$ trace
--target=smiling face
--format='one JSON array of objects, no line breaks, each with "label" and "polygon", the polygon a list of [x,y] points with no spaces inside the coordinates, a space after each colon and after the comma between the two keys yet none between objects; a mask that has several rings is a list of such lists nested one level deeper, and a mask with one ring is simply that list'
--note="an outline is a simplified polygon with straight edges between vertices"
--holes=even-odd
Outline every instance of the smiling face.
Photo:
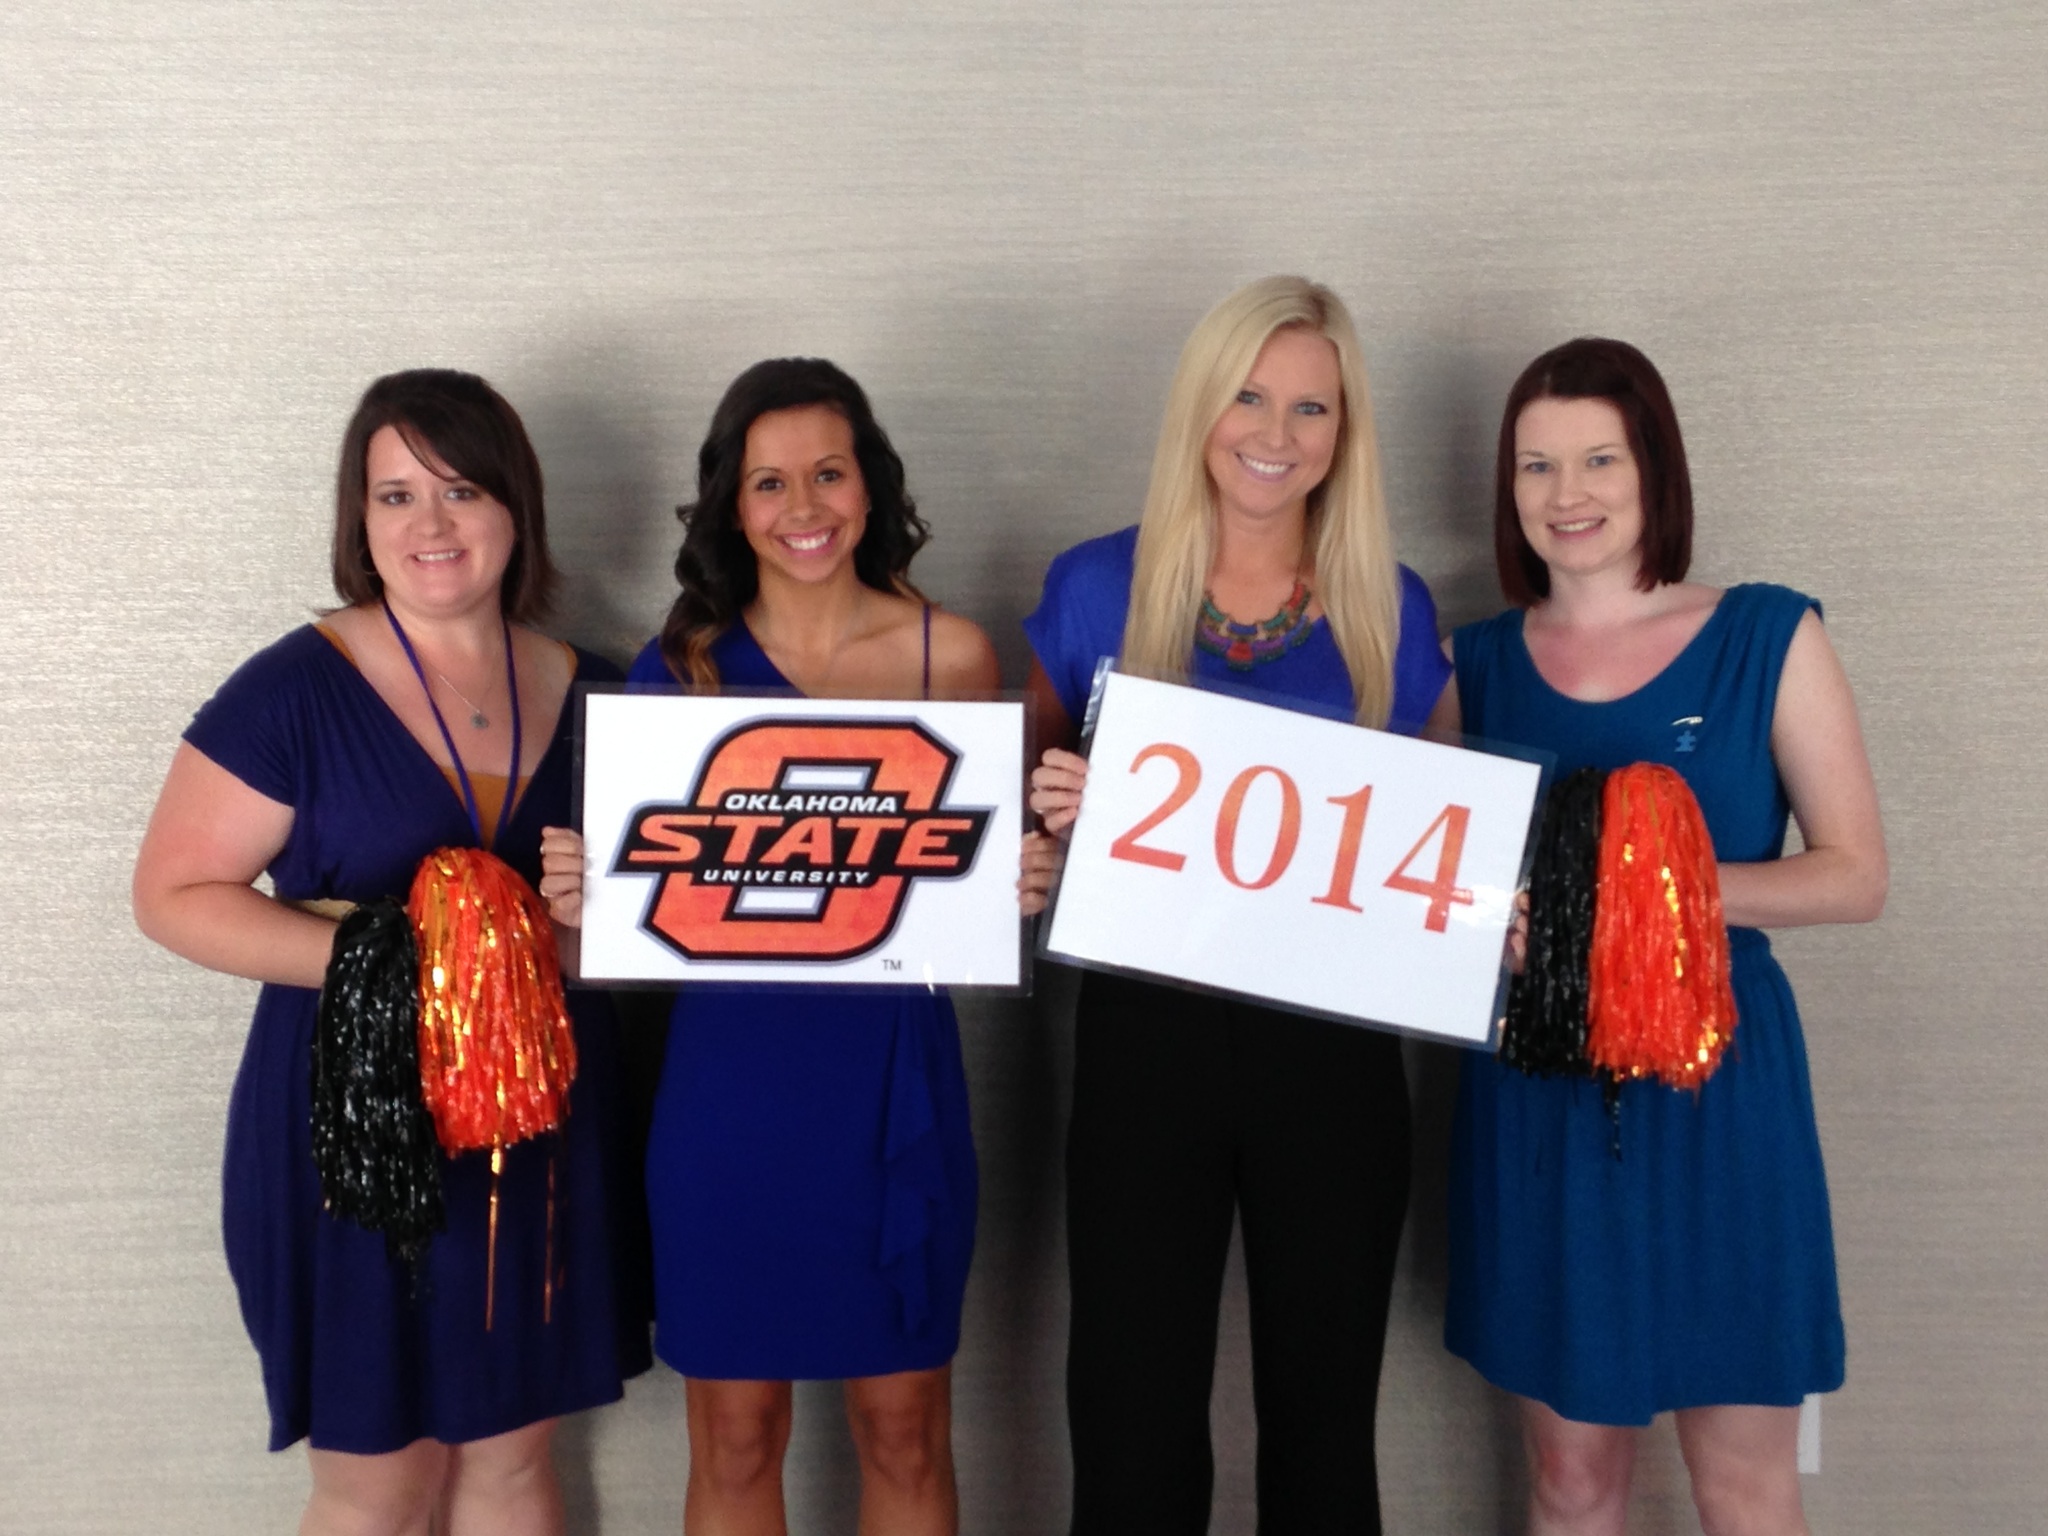
[{"label": "smiling face", "polygon": [[1289,326],[1267,338],[1243,384],[1210,432],[1203,458],[1223,514],[1262,519],[1290,512],[1305,513],[1307,498],[1328,476],[1343,425],[1342,382],[1335,345],[1311,330]]},{"label": "smiling face", "polygon": [[446,465],[420,459],[396,426],[384,426],[372,435],[367,446],[364,531],[370,557],[393,608],[421,617],[452,617],[487,603],[494,611],[500,603],[500,586],[517,538],[509,509],[477,485],[450,472]]},{"label": "smiling face", "polygon": [[738,498],[739,523],[765,580],[772,572],[804,584],[825,581],[853,571],[853,555],[866,529],[868,495],[856,455],[853,429],[844,416],[830,406],[820,404],[763,413],[748,428]]},{"label": "smiling face", "polygon": [[1621,411],[1607,398],[1542,398],[1531,401],[1515,420],[1514,498],[1522,532],[1535,554],[1557,575],[1586,576],[1619,569],[1633,582],[1640,571],[1644,523],[1640,474]]}]

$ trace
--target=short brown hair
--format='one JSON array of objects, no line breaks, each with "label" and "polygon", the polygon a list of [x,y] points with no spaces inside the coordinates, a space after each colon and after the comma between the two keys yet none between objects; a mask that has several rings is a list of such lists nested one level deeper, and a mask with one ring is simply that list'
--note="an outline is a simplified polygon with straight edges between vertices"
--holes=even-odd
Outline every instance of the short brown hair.
[{"label": "short brown hair", "polygon": [[333,586],[344,603],[353,605],[380,601],[384,587],[369,558],[365,526],[368,446],[372,437],[385,426],[396,428],[421,462],[438,463],[484,490],[509,510],[516,540],[500,586],[500,609],[510,621],[527,622],[547,615],[559,577],[548,553],[541,467],[518,414],[485,380],[473,374],[449,369],[414,369],[380,377],[366,390],[345,432],[339,461],[332,559]]},{"label": "short brown hair", "polygon": [[1624,421],[1628,445],[1638,467],[1644,524],[1638,586],[1643,590],[1684,579],[1690,565],[1693,509],[1688,467],[1678,422],[1666,385],[1650,360],[1639,349],[1618,340],[1583,336],[1545,352],[1527,366],[1509,392],[1498,437],[1494,531],[1497,566],[1503,594],[1514,605],[1527,608],[1549,596],[1550,574],[1523,534],[1514,495],[1516,468],[1515,431],[1521,411],[1536,399],[1603,399],[1615,406]]}]

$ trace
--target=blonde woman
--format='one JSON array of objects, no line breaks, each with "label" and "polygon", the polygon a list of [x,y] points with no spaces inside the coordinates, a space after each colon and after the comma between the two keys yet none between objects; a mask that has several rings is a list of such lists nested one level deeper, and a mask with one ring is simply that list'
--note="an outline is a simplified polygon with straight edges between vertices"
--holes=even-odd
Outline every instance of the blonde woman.
[{"label": "blonde woman", "polygon": [[[1077,1533],[1206,1532],[1212,1486],[1209,1411],[1219,1297],[1234,1215],[1242,1219],[1251,1309],[1261,1529],[1378,1531],[1374,1422],[1388,1301],[1409,1184],[1409,1108],[1398,1043],[1393,1036],[1131,978],[1090,972],[1081,985],[1067,1175],[1072,1318],[1067,1377]],[[1099,657],[1152,676],[1224,683],[1280,706],[1414,734],[1431,714],[1448,676],[1427,588],[1393,559],[1363,357],[1349,315],[1331,290],[1296,277],[1271,277],[1239,289],[1204,318],[1184,347],[1170,393],[1141,524],[1071,548],[1054,561],[1027,630],[1037,660],[1030,683],[1050,748],[1033,774],[1032,805],[1053,835],[1071,826],[1085,784],[1086,762],[1071,749]],[[1048,840],[1027,853],[1026,906],[1040,903],[1056,853]]]}]

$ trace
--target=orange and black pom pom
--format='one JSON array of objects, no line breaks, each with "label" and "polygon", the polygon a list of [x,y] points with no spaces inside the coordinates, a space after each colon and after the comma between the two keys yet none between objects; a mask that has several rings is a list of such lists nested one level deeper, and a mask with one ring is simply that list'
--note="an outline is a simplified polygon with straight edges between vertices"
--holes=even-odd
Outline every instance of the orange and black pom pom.
[{"label": "orange and black pom pom", "polygon": [[1646,1076],[1675,1087],[1698,1087],[1716,1070],[1736,1024],[1712,839],[1690,788],[1675,769],[1639,763],[1611,772],[1584,768],[1555,785],[1546,804],[1531,877],[1529,942],[1524,972],[1511,983],[1500,1054],[1508,1063],[1531,1075],[1590,1074],[1608,1084],[1610,1106],[1620,1083]]}]

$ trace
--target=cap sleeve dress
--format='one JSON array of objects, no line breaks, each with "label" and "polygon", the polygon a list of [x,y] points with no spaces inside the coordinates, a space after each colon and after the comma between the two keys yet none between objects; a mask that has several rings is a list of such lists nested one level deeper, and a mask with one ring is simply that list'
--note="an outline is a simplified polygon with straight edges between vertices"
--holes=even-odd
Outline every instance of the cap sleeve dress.
[{"label": "cap sleeve dress", "polygon": [[[1447,1345],[1498,1385],[1584,1423],[1643,1424],[1660,1411],[1721,1404],[1791,1405],[1843,1382],[1844,1352],[1826,1185],[1799,1020],[1790,989],[1762,931],[1729,929],[1737,1027],[1723,1064],[1697,1094],[1644,1080],[1625,1084],[1619,1100],[1619,1156],[1599,1085],[1587,1080],[1530,1078],[1480,1053],[1465,1054],[1454,1122],[1450,1186]],[[1583,704],[1555,691],[1539,676],[1523,641],[1522,614],[1515,610],[1455,632],[1455,664],[1467,731],[1556,752],[1558,773],[1647,761],[1675,767],[1698,799],[1720,861],[1759,862],[1780,857],[1790,808],[1769,745],[1784,656],[1812,600],[1780,586],[1750,585],[1728,589],[1696,638],[1657,678],[1619,701]]]},{"label": "cap sleeve dress", "polygon": [[[625,1214],[614,1210],[616,1051],[611,1008],[601,994],[570,992],[580,1065],[563,1130],[508,1150],[501,1181],[493,1326],[485,1328],[489,1157],[475,1153],[441,1161],[448,1228],[429,1245],[416,1282],[386,1254],[384,1238],[325,1213],[310,1144],[310,1076],[317,989],[263,985],[229,1105],[223,1176],[223,1224],[229,1265],[247,1329],[260,1355],[275,1451],[303,1438],[319,1449],[376,1455],[427,1437],[450,1443],[479,1439],[619,1398],[622,1376],[645,1367],[645,1327],[615,1302],[613,1244]],[[476,844],[464,806],[446,777],[352,664],[318,630],[305,626],[245,662],[198,712],[184,736],[194,748],[265,797],[293,808],[291,834],[267,870],[280,900],[403,898],[420,858],[439,846]],[[540,827],[569,821],[570,711],[566,708],[494,850],[531,882],[538,877]],[[578,680],[617,678],[608,662],[579,651]]]}]

